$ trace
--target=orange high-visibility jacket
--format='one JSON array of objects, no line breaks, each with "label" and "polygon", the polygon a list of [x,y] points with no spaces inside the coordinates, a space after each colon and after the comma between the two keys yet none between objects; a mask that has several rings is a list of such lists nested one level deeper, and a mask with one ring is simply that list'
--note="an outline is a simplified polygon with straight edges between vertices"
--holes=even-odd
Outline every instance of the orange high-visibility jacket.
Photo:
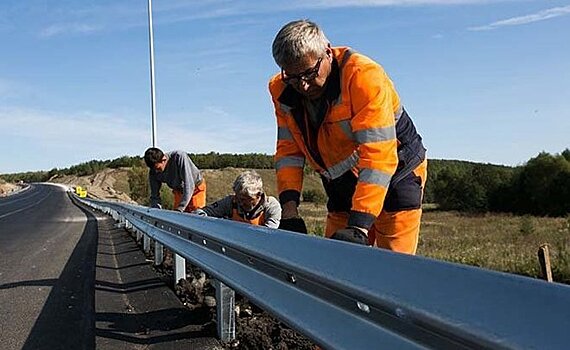
[{"label": "orange high-visibility jacket", "polygon": [[[333,65],[324,93],[328,103],[328,110],[317,131],[307,121],[302,95],[282,82],[280,73],[270,80],[269,87],[277,116],[278,134],[275,161],[280,202],[299,201],[303,178],[303,167],[306,160],[321,175],[329,200],[327,205],[329,212],[342,211],[350,212],[349,225],[369,228],[381,211],[391,182],[409,175],[425,158],[425,150],[411,120],[403,108],[393,84],[380,65],[369,58],[344,47],[333,48]],[[396,203],[394,210],[405,209]]]}]

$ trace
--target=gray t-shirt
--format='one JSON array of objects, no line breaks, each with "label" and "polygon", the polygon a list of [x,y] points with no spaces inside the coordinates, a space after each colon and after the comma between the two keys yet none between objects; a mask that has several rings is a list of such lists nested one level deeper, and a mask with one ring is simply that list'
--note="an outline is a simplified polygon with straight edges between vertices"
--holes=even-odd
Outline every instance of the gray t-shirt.
[{"label": "gray t-shirt", "polygon": [[166,183],[171,189],[181,191],[182,193],[182,200],[176,210],[183,211],[191,200],[195,187],[201,183],[203,179],[202,174],[192,161],[186,152],[180,150],[177,150],[166,153],[167,158],[167,164],[163,172],[158,172],[153,169],[149,169],[150,199],[150,207],[160,207],[161,201],[160,194],[160,190],[162,183]]}]

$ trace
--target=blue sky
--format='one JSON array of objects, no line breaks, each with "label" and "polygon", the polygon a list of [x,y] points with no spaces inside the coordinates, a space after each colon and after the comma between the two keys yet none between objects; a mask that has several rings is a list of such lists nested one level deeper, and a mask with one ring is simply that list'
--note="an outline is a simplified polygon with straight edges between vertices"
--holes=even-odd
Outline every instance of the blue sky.
[{"label": "blue sky", "polygon": [[[266,82],[278,69],[271,56],[271,42],[282,25],[294,19],[308,18],[319,23],[334,46],[348,45],[382,64],[394,82],[405,105],[425,141],[430,157],[518,165],[542,151],[557,153],[570,146],[570,1],[538,0],[291,0],[287,1],[153,0],[154,22],[158,146],[166,150],[183,149],[190,152],[273,153],[276,135],[275,121]],[[4,0],[0,2],[0,148],[0,173],[6,173],[66,167],[93,159],[108,159],[126,155],[141,155],[151,142],[147,8],[147,0],[38,1]]]}]

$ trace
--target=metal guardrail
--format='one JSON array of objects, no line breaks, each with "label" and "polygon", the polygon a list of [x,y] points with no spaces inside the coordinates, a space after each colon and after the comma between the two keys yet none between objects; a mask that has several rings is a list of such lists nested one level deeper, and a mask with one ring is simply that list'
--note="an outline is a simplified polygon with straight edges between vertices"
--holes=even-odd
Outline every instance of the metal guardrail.
[{"label": "metal guardrail", "polygon": [[233,336],[233,288],[325,349],[418,349],[422,348],[445,349],[567,349],[570,343],[570,287],[565,285],[408,255],[278,230],[243,224],[221,219],[207,218],[175,212],[94,200],[80,200],[85,203],[111,214],[145,236],[165,246],[204,270],[220,281],[218,293],[218,317],[225,324],[217,329],[224,340]]}]

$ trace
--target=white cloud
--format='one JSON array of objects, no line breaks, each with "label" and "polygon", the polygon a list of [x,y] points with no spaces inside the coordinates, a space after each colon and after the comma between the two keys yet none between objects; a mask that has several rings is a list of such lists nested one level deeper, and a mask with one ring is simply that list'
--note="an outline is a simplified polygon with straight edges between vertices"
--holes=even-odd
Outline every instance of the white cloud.
[{"label": "white cloud", "polygon": [[459,5],[478,4],[502,2],[510,0],[318,0],[320,1],[307,2],[306,7],[367,7],[392,6],[410,6],[433,5]]},{"label": "white cloud", "polygon": [[[244,22],[243,15],[252,14],[269,14],[278,12],[293,11],[308,9],[321,9],[351,7],[376,7],[464,5],[484,4],[513,1],[518,0],[321,0],[309,1],[303,0],[277,1],[263,1],[241,0],[234,1],[218,0],[204,0],[202,1],[167,1],[155,3],[153,7],[154,21],[155,25],[169,24],[200,19],[229,18],[234,18],[233,24]],[[146,14],[146,1],[139,3],[135,6],[119,2],[105,5],[86,6],[75,4],[76,8],[57,9],[52,12],[54,24],[40,31],[41,37],[51,37],[64,34],[86,34],[104,30],[124,29],[148,25]],[[250,23],[245,20],[248,25],[255,25],[259,20]]]},{"label": "white cloud", "polygon": [[41,30],[40,35],[42,37],[52,37],[57,35],[68,34],[86,34],[98,31],[101,27],[93,25],[84,24],[78,23],[62,23],[51,25]]},{"label": "white cloud", "polygon": [[474,31],[493,30],[501,27],[510,26],[514,26],[523,25],[527,24],[546,20],[570,14],[570,6],[566,6],[562,7],[559,7],[543,10],[533,14],[522,16],[515,17],[503,20],[497,21],[487,25],[475,27],[468,28],[469,30]]}]

